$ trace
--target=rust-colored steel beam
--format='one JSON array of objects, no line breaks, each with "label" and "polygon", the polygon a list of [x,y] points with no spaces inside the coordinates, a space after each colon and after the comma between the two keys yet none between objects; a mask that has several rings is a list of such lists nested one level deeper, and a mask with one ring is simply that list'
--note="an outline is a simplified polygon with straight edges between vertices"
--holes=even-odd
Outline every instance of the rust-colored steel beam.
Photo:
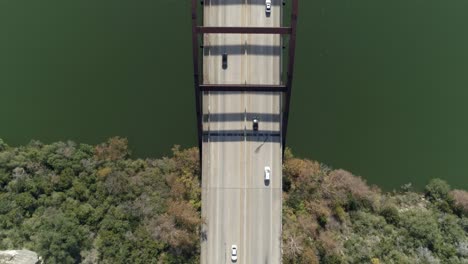
[{"label": "rust-colored steel beam", "polygon": [[208,27],[198,26],[197,29],[198,33],[209,33],[232,34],[279,34],[284,35],[291,34],[293,28],[287,27]]},{"label": "rust-colored steel beam", "polygon": [[282,129],[283,133],[282,134],[283,140],[282,144],[283,156],[284,157],[285,146],[289,119],[290,102],[292,90],[292,86],[294,67],[295,56],[296,36],[297,23],[298,11],[298,0],[292,0],[291,26],[291,32],[289,44],[289,57],[287,75],[287,81],[286,85],[287,87],[284,110],[283,119]]},{"label": "rust-colored steel beam", "polygon": [[202,101],[202,95],[200,94],[200,90],[199,86],[200,82],[199,77],[199,48],[197,26],[198,26],[197,13],[197,6],[198,0],[192,0],[192,10],[191,8],[192,16],[192,46],[193,62],[194,80],[195,92],[196,104],[195,102],[196,108],[197,121],[198,139],[200,169],[201,172],[202,158],[202,138],[203,134],[202,117],[201,108],[202,104],[201,99]]},{"label": "rust-colored steel beam", "polygon": [[284,85],[263,85],[241,84],[237,85],[221,84],[204,84],[200,85],[200,90],[203,91],[217,91],[236,92],[240,92],[244,91],[249,92],[249,91],[256,92],[286,92],[286,86]]}]

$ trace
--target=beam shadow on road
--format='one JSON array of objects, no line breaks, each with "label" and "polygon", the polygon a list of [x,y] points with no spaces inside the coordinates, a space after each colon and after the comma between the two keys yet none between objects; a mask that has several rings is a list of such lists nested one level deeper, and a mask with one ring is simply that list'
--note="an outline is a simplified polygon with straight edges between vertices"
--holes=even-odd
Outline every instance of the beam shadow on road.
[{"label": "beam shadow on road", "polygon": [[246,118],[248,122],[253,120],[253,118],[258,118],[258,119],[261,125],[262,122],[280,122],[281,117],[280,114],[276,114],[254,113],[221,113],[215,114],[212,113],[208,114],[204,114],[203,116],[203,120],[204,122],[208,122],[208,118],[210,122],[225,122],[244,121],[245,117]]},{"label": "beam shadow on road", "polygon": [[[252,5],[265,5],[265,0],[247,0],[247,2],[244,0],[204,0],[204,5],[241,5],[245,4]],[[278,6],[282,4],[282,0],[272,0],[272,4],[273,6],[278,5]]]},{"label": "beam shadow on road", "polygon": [[216,131],[203,132],[203,142],[239,142],[243,141],[254,142],[260,142],[264,143],[266,142],[277,143],[281,143],[281,135],[279,131],[255,131],[257,132],[246,130],[248,131],[238,130],[220,130]]},{"label": "beam shadow on road", "polygon": [[244,45],[205,45],[203,51],[205,56],[211,55],[212,56],[223,55],[221,54],[226,53],[229,55],[245,55],[243,54],[252,55],[276,56],[280,56],[282,51],[282,47],[275,45],[258,45],[250,44]]}]

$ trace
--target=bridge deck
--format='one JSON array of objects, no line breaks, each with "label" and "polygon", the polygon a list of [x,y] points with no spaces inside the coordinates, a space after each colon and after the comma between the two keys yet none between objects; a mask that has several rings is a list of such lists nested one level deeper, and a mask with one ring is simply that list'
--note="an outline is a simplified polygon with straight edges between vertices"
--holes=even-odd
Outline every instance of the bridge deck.
[{"label": "bridge deck", "polygon": [[[283,131],[287,123],[294,57],[290,55],[286,85],[282,84],[282,34],[289,34],[295,37],[295,23],[289,28],[281,27],[282,15],[281,0],[273,0],[271,15],[266,15],[264,4],[253,4],[235,3],[230,0],[205,0],[203,8],[204,20],[203,26],[198,25],[196,8],[192,9],[195,85],[197,108],[197,116],[202,165],[202,213],[205,223],[202,228],[202,248],[201,263],[231,263],[231,245],[238,245],[238,263],[281,263],[281,214],[282,192],[282,158],[284,139]],[[203,77],[199,76],[198,34],[202,34]],[[264,181],[264,171],[266,166],[271,167],[271,181]],[[252,117],[256,117],[260,120],[258,132],[252,130]],[[297,0],[293,0],[293,21],[297,13]],[[223,67],[222,54],[228,54],[227,67]],[[192,5],[196,5],[199,1],[193,0]],[[291,39],[290,43],[294,44],[295,40]],[[294,45],[290,51],[294,53]]]}]

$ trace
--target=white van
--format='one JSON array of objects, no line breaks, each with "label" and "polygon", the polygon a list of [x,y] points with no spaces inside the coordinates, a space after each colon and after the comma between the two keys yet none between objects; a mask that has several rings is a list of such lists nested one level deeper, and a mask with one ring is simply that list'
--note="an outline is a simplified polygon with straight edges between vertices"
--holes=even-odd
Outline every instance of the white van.
[{"label": "white van", "polygon": [[264,180],[268,182],[269,181],[270,181],[271,168],[269,166],[265,166],[264,171]]},{"label": "white van", "polygon": [[271,0],[265,0],[266,12],[267,13],[271,13]]},{"label": "white van", "polygon": [[231,248],[231,258],[232,262],[236,262],[238,258],[237,255],[237,245],[232,245]]}]

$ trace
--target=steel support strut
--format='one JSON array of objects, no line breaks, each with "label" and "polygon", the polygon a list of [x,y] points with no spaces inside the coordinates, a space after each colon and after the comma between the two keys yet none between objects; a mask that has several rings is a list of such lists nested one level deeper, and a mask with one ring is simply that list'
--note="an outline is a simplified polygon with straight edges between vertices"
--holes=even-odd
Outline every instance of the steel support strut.
[{"label": "steel support strut", "polygon": [[201,108],[202,104],[201,99],[202,101],[202,95],[200,94],[200,90],[199,83],[200,85],[199,76],[199,61],[198,38],[197,23],[198,25],[197,16],[197,0],[192,0],[192,47],[193,59],[194,81],[195,91],[196,105],[195,103],[196,109],[197,120],[198,142],[199,152],[200,170],[201,172],[202,158],[202,141],[203,131]]},{"label": "steel support strut", "polygon": [[289,117],[290,101],[291,97],[293,76],[295,55],[296,37],[297,22],[298,12],[298,0],[293,0],[292,2],[291,27],[291,31],[289,45],[289,57],[287,73],[286,94],[284,110],[282,129],[283,133],[282,137],[283,137],[282,147],[283,153],[284,158],[284,154],[286,141]]}]

